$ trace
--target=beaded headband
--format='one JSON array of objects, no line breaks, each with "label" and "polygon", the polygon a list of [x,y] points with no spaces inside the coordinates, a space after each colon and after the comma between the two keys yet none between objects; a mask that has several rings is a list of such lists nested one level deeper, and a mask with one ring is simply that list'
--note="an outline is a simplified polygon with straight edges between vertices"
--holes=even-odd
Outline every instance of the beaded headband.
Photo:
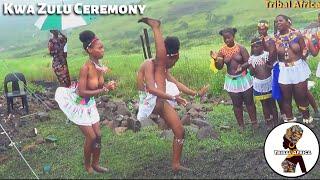
[{"label": "beaded headband", "polygon": [[251,46],[257,44],[257,45],[261,45],[262,44],[262,40],[258,40],[256,41],[251,43]]},{"label": "beaded headband", "polygon": [[94,37],[92,41],[87,45],[86,49],[88,49],[92,44],[94,42],[100,39],[96,38],[98,37]]},{"label": "beaded headband", "polygon": [[269,27],[268,23],[264,22],[260,23],[262,22],[258,23],[258,25],[257,26],[261,28],[268,28]]},{"label": "beaded headband", "polygon": [[175,56],[180,54],[178,53],[174,53],[176,54],[167,54],[168,58],[169,57]]}]

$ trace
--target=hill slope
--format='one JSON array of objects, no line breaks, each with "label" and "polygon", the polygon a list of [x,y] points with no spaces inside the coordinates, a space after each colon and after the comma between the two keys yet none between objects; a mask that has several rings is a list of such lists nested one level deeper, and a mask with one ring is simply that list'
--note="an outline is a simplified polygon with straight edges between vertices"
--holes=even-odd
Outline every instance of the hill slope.
[{"label": "hill slope", "polygon": [[[221,38],[217,33],[222,27],[232,26],[238,28],[239,32],[237,36],[239,42],[246,44],[255,32],[256,23],[261,19],[267,19],[272,24],[274,17],[281,13],[291,16],[296,27],[303,27],[307,24],[316,19],[318,13],[311,9],[267,9],[265,5],[264,1],[248,0],[243,1],[227,0],[204,0],[200,1],[194,0],[146,0],[139,2],[147,5],[144,16],[149,16],[162,19],[164,35],[174,35],[179,37],[182,43],[183,47],[191,47],[196,45],[205,44],[221,43]],[[139,34],[145,26],[137,24],[138,15],[134,16],[117,16],[110,15],[106,16],[100,16],[90,25],[72,30],[67,32],[69,39],[70,54],[77,54],[81,53],[81,45],[77,35],[84,29],[89,29],[93,31],[105,42],[108,53],[141,53]],[[13,23],[11,28],[24,26],[26,28],[14,28],[13,30],[5,29],[1,32],[5,34],[0,38],[3,43],[8,39],[13,40],[11,45],[6,47],[12,50],[0,52],[0,57],[15,58],[30,56],[37,54],[47,53],[46,45],[47,41],[50,36],[48,32],[34,31],[33,22],[36,17],[27,17],[26,21],[21,24]],[[15,37],[14,34],[21,34]]]}]

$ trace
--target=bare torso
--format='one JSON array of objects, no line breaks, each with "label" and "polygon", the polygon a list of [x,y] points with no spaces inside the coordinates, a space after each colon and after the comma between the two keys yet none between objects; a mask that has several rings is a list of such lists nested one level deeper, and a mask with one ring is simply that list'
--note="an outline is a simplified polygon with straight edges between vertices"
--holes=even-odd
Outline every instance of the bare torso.
[{"label": "bare torso", "polygon": [[[282,41],[280,41],[277,37],[276,45],[278,58],[280,62],[282,62],[291,63],[296,61],[302,58],[302,51],[300,46],[298,42],[298,39],[293,39],[289,42],[289,46],[288,51],[289,58],[287,61],[285,58],[285,47],[284,47],[281,45]],[[295,38],[299,38],[301,37],[297,37]]]},{"label": "bare torso", "polygon": [[154,64],[153,59],[147,59],[149,60],[144,60],[146,61],[142,63],[138,71],[137,76],[137,86],[139,91],[145,91],[145,73],[146,67],[148,64],[154,67]]},{"label": "bare torso", "polygon": [[83,65],[88,67],[88,70],[87,83],[86,87],[88,90],[92,90],[101,89],[103,87],[104,83],[104,79],[103,72],[98,71],[95,67],[95,66],[92,62],[88,61]]},{"label": "bare torso", "polygon": [[240,49],[236,50],[234,54],[230,56],[223,55],[223,53],[221,52],[219,52],[219,56],[224,58],[224,62],[227,66],[227,70],[228,74],[233,75],[238,75],[242,73],[236,73],[238,66],[243,64],[245,63],[247,59],[245,60],[242,54],[242,52],[246,49],[240,45],[236,45],[240,47],[238,48]]}]

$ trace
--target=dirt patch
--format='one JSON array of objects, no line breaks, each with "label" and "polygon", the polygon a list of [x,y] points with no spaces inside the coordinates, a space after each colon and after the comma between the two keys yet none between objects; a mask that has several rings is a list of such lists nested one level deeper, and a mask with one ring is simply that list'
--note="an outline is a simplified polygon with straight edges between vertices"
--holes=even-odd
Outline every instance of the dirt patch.
[{"label": "dirt patch", "polygon": [[[192,172],[181,172],[176,176],[172,173],[170,161],[171,162],[170,157],[160,160],[150,162],[144,169],[131,175],[130,177],[139,178],[168,178],[197,179],[219,178],[220,179],[234,179],[234,178],[238,179],[242,178],[249,179],[266,178],[270,179],[279,178],[283,179],[283,177],[275,173],[268,165],[265,159],[264,155],[263,146],[262,148],[243,151],[239,150],[229,151],[225,151],[220,149],[209,152],[201,152],[195,157],[191,158],[185,157],[182,164],[192,169]],[[312,178],[315,179],[315,178],[319,179],[319,175],[315,175],[314,172],[320,172],[320,165],[319,160],[318,162],[311,172],[302,177],[308,179]],[[319,122],[317,122],[317,127],[313,129],[314,132],[319,140],[320,134]]]},{"label": "dirt patch", "polygon": [[[193,170],[190,172],[181,172],[175,177],[184,179],[185,178],[191,179],[226,178],[282,178],[272,171],[268,166],[264,159],[262,149],[256,149],[251,151],[244,151],[240,153],[230,152],[226,152],[222,150],[216,150],[212,152],[204,152],[200,153],[194,158],[183,161],[183,164]],[[164,160],[151,162],[144,170],[144,173],[137,173],[132,175],[131,177],[140,178],[173,178],[174,176],[170,167],[170,163],[169,159]]]}]

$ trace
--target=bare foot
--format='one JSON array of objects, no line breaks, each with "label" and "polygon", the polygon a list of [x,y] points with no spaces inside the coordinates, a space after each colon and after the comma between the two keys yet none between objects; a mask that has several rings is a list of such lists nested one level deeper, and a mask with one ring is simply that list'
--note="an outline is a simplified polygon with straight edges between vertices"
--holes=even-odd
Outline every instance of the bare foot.
[{"label": "bare foot", "polygon": [[90,166],[86,167],[85,168],[88,173],[89,174],[93,174],[94,172],[93,168]]},{"label": "bare foot", "polygon": [[109,172],[109,169],[104,167],[102,167],[98,165],[94,166],[92,166],[93,170],[99,173],[104,173]]},{"label": "bare foot", "polygon": [[243,126],[239,126],[239,133],[241,134],[245,132],[245,127]]},{"label": "bare foot", "polygon": [[143,22],[144,23],[148,25],[153,28],[156,27],[160,27],[161,22],[160,21],[160,20],[153,19],[146,17],[139,19],[138,22],[139,23]]},{"label": "bare foot", "polygon": [[176,173],[184,171],[184,172],[188,172],[193,171],[191,169],[180,165],[176,166],[175,166],[172,168],[174,173],[176,174]]}]

